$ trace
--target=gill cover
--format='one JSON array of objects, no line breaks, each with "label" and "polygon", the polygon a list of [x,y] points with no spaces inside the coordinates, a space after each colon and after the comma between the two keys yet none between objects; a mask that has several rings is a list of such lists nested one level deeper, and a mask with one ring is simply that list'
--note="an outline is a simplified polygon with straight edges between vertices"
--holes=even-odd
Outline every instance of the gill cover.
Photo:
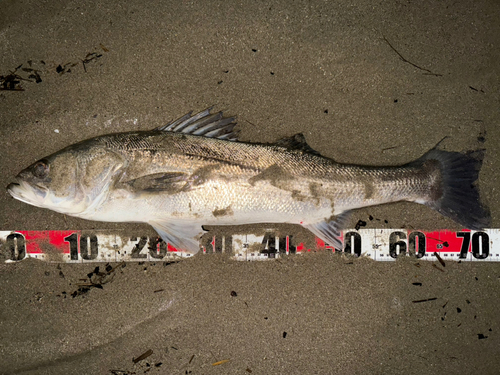
[{"label": "gill cover", "polygon": [[118,172],[124,164],[123,158],[118,154],[112,151],[97,147],[90,147],[86,152],[77,154],[78,163],[77,164],[77,178],[78,184],[77,189],[83,198],[81,206],[83,209],[78,216],[85,216],[94,211],[108,196],[110,186],[113,184],[119,174]]}]

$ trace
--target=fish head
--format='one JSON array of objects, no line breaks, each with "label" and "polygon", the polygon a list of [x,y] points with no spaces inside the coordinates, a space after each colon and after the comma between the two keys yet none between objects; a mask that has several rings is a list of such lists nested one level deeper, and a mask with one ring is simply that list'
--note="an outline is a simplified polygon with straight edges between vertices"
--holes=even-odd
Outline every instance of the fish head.
[{"label": "fish head", "polygon": [[76,144],[49,156],[39,160],[20,172],[16,177],[14,182],[8,185],[7,190],[14,198],[34,206],[50,209],[57,212],[75,216],[85,216],[91,210],[97,208],[106,197],[110,186],[114,182],[123,163],[122,158],[117,154],[102,147],[83,145]]}]

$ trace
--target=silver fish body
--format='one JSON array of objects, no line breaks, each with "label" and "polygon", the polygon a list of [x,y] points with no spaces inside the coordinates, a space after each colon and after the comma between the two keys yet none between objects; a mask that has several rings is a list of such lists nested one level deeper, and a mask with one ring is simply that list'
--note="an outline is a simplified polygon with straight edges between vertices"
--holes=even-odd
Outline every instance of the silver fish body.
[{"label": "silver fish body", "polygon": [[489,222],[489,214],[480,203],[478,191],[473,184],[477,178],[482,156],[480,152],[469,155],[432,150],[415,162],[399,167],[367,167],[339,164],[311,149],[300,134],[271,144],[236,143],[233,118],[223,118],[221,113],[212,116],[208,109],[193,116],[189,114],[163,127],[150,131],[109,134],[75,144],[37,162],[20,173],[8,189],[12,196],[27,203],[90,220],[116,222],[143,222],[151,224],[165,240],[175,247],[195,252],[199,250],[198,240],[203,231],[201,225],[219,225],[257,223],[292,223],[304,226],[326,242],[339,247],[339,232],[349,211],[357,208],[405,200],[428,205],[471,229],[485,227]]}]

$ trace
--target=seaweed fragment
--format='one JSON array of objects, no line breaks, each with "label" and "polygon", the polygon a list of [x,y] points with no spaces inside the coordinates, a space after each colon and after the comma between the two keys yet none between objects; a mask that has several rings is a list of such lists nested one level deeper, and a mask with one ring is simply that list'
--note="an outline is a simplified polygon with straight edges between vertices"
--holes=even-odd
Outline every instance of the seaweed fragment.
[{"label": "seaweed fragment", "polygon": [[80,279],[81,283],[76,284],[79,288],[71,294],[72,298],[85,294],[91,290],[92,288],[103,289],[103,285],[111,282],[114,278],[116,270],[125,266],[125,262],[123,261],[113,268],[108,262],[105,266],[105,272],[101,272],[99,266],[95,267],[93,271],[87,274],[87,278]]}]

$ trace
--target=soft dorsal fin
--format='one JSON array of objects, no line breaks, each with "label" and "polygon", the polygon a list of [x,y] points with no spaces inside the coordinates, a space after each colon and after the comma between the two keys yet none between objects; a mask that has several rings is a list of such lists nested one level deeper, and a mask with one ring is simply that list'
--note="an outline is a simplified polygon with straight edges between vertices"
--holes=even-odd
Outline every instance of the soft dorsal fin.
[{"label": "soft dorsal fin", "polygon": [[290,137],[283,138],[277,141],[275,145],[287,148],[293,150],[298,150],[312,154],[316,155],[320,155],[320,153],[310,147],[307,143],[303,134],[301,132]]},{"label": "soft dorsal fin", "polygon": [[238,135],[234,128],[236,124],[234,117],[224,118],[222,111],[211,115],[211,107],[192,116],[192,111],[181,117],[165,125],[159,127],[154,130],[182,133],[221,139],[231,141],[238,141]]}]

